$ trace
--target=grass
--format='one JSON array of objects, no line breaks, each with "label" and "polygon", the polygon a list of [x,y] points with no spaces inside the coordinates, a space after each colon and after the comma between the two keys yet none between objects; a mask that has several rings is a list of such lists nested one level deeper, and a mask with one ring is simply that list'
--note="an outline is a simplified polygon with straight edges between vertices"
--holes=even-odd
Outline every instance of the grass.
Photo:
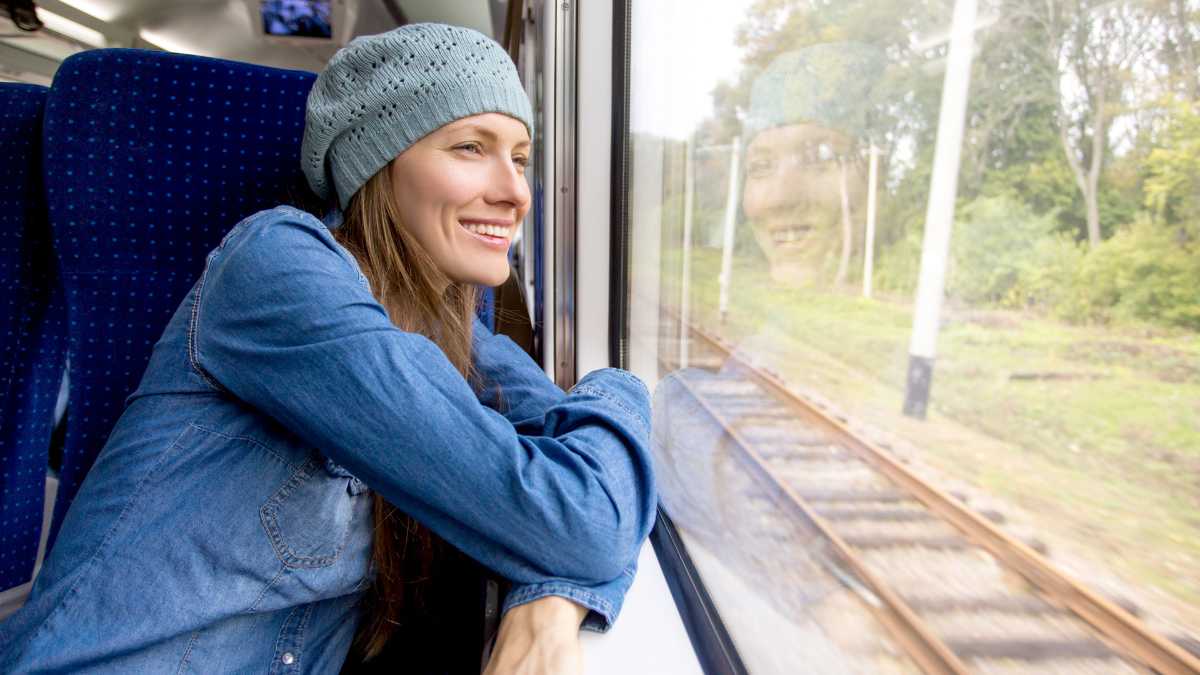
[{"label": "grass", "polygon": [[[1036,527],[1053,532],[1075,549],[1143,590],[1158,590],[1176,608],[1200,607],[1200,335],[1133,327],[1073,326],[1018,311],[944,309],[928,421],[922,423],[900,415],[912,320],[911,303],[793,289],[772,283],[761,260],[736,261],[729,313],[719,332],[760,355],[791,382],[816,390],[862,421],[897,434],[921,450],[923,462],[1037,515]],[[693,252],[691,300],[695,320],[716,328],[720,251],[701,249]],[[677,269],[668,253],[664,269]]]}]

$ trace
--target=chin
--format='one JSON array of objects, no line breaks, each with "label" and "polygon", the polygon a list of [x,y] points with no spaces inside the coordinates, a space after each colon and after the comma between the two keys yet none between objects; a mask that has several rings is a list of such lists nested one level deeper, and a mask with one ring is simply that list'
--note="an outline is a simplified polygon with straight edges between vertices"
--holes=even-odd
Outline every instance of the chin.
[{"label": "chin", "polygon": [[503,284],[508,279],[510,272],[506,259],[505,258],[504,265],[495,269],[478,269],[472,270],[468,273],[459,276],[456,280],[460,282],[475,285],[491,287],[497,287]]},{"label": "chin", "polygon": [[508,269],[505,269],[503,273],[489,277],[482,281],[478,282],[481,285],[491,287],[497,287],[502,285],[508,279],[509,273]]},{"label": "chin", "polygon": [[814,286],[816,279],[815,271],[809,266],[802,263],[782,262],[775,262],[770,265],[770,276],[774,282],[793,287],[805,287]]}]

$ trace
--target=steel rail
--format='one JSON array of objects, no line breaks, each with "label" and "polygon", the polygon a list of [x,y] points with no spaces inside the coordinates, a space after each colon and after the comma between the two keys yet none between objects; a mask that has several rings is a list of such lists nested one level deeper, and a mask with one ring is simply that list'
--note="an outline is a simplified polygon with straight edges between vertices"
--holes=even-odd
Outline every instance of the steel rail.
[{"label": "steel rail", "polygon": [[859,580],[880,602],[876,603],[868,601],[867,605],[923,671],[932,675],[964,675],[971,672],[949,647],[934,634],[904,600],[879,579],[845,541],[783,480],[770,468],[762,457],[743,436],[685,380],[680,378],[682,385],[715,420],[719,422],[742,452],[750,459],[759,475],[790,500],[792,506],[800,511],[803,517],[828,540],[839,558]]},{"label": "steel rail", "polygon": [[973,542],[990,552],[996,559],[1022,576],[1052,600],[1073,612],[1094,628],[1100,637],[1119,654],[1147,666],[1164,675],[1200,675],[1200,660],[1178,645],[1150,630],[1145,624],[1123,608],[1091,591],[1053,565],[1033,549],[1010,536],[948,494],[930,485],[903,466],[891,453],[858,435],[845,424],[823,412],[792,390],[778,376],[744,360],[725,341],[691,325],[691,330],[704,341],[733,360],[759,381],[794,405],[806,420],[828,433],[959,530]]}]

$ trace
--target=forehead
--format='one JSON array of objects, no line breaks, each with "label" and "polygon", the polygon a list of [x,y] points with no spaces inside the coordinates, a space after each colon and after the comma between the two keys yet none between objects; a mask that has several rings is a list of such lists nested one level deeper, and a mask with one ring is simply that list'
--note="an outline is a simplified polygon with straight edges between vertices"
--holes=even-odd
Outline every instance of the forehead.
[{"label": "forehead", "polygon": [[790,149],[808,146],[815,143],[829,143],[837,145],[846,145],[850,141],[846,135],[834,129],[817,124],[804,122],[770,128],[759,132],[751,141],[747,149],[749,153],[786,152]]},{"label": "forehead", "polygon": [[528,131],[524,123],[513,117],[499,113],[483,113],[459,119],[449,123],[440,128],[437,133],[443,135],[479,134],[506,143],[514,145],[529,143],[530,139]]}]

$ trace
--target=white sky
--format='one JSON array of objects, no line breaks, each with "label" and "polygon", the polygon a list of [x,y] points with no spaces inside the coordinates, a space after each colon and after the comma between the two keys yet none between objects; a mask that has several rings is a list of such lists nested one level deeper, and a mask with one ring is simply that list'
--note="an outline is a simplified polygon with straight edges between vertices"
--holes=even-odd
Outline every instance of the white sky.
[{"label": "white sky", "polygon": [[742,23],[753,0],[727,0],[703,2],[692,0],[641,0],[633,3],[631,14],[631,131],[684,139],[712,110],[711,91],[718,82],[732,80],[741,67],[741,52],[733,43],[735,29]]}]

